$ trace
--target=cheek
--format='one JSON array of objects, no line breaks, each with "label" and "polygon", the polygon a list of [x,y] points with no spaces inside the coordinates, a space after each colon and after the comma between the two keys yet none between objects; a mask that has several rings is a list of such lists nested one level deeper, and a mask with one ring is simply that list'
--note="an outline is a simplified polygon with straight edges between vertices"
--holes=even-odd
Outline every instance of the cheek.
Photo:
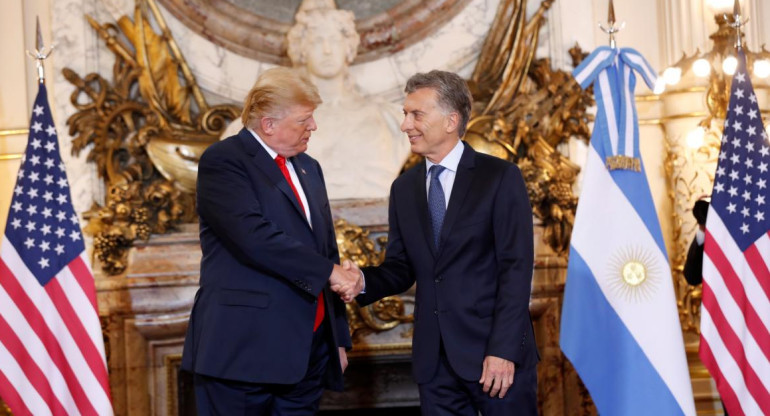
[{"label": "cheek", "polygon": [[303,126],[302,128],[298,128],[295,132],[295,136],[297,141],[301,141],[306,134],[308,133],[307,129]]}]

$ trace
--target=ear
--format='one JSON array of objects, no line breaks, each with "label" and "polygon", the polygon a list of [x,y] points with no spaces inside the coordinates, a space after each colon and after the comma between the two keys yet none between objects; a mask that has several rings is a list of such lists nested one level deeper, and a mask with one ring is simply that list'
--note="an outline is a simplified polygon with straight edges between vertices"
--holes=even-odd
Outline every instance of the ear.
[{"label": "ear", "polygon": [[262,117],[260,120],[260,126],[262,131],[264,132],[268,135],[272,135],[274,131],[275,126],[275,121],[273,118],[267,117]]},{"label": "ear", "polygon": [[446,132],[448,133],[452,133],[457,131],[459,125],[460,119],[460,115],[455,112],[451,112],[446,118]]}]

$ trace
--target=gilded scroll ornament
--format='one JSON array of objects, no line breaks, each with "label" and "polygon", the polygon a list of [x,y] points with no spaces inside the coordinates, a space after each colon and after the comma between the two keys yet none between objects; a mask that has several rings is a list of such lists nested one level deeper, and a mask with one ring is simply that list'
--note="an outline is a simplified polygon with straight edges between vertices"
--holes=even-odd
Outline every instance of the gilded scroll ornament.
[{"label": "gilded scroll ornament", "polygon": [[337,219],[335,223],[336,239],[341,258],[350,260],[356,264],[359,268],[363,267],[379,265],[384,260],[385,250],[384,250],[387,238],[384,236],[377,238],[376,243],[369,237],[370,231],[364,229],[343,219]]},{"label": "gilded scroll ornament", "polygon": [[[403,323],[413,323],[413,315],[407,313],[405,304],[414,301],[412,296],[390,296],[363,308],[354,303],[347,304],[346,309],[351,334],[354,340],[359,340],[366,334],[390,330]],[[334,222],[340,258],[352,261],[359,267],[374,266],[378,265],[384,260],[385,252],[386,236],[381,236],[376,239],[376,243],[370,237],[370,232],[357,225],[349,223],[342,218]],[[411,338],[411,330],[407,330],[401,335],[405,338]]]},{"label": "gilded scroll ornament", "polygon": [[206,147],[217,140],[226,123],[239,115],[239,109],[231,105],[208,106],[153,0],[137,0],[133,20],[124,15],[116,23],[100,24],[87,15],[88,21],[116,56],[111,82],[96,73],[82,77],[66,67],[63,72],[66,79],[76,87],[70,99],[78,111],[68,119],[69,132],[73,137],[73,153],[78,154],[89,147],[88,161],[95,163],[107,189],[104,205],[96,204],[84,215],[89,222],[85,230],[94,236],[94,252],[104,271],[110,274],[119,274],[126,269],[127,251],[136,239],[148,239],[151,233],[164,233],[183,222],[191,222],[194,218],[194,192],[198,158]]}]

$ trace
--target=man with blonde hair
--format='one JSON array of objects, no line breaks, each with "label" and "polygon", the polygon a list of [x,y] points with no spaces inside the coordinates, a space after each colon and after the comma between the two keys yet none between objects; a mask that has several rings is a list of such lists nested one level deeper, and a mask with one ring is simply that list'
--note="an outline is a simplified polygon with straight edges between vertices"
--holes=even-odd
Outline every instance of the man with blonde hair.
[{"label": "man with blonde hair", "polygon": [[330,290],[330,285],[356,293],[360,291],[361,275],[340,267],[333,223],[321,168],[316,161],[304,153],[316,124],[312,114],[321,100],[315,87],[305,76],[289,68],[276,68],[264,72],[247,96],[242,116],[244,127],[238,134],[212,145],[204,152],[199,163],[197,197],[202,252],[200,285],[191,314],[181,368],[193,373],[198,414],[310,415],[316,413],[324,387],[341,390],[343,372],[347,364],[345,349],[352,347],[342,299]]}]

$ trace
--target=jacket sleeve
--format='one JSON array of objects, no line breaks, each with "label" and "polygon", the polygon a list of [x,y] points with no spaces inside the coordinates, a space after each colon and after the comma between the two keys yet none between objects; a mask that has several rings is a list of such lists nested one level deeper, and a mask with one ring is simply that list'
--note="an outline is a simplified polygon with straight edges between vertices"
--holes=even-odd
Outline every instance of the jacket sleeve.
[{"label": "jacket sleeve", "polygon": [[251,181],[241,159],[226,147],[215,144],[204,153],[200,160],[197,185],[197,207],[199,215],[228,249],[243,262],[259,270],[285,279],[307,293],[317,297],[327,282],[333,268],[334,259],[327,258],[284,232],[262,214],[261,203],[254,193]]},{"label": "jacket sleeve", "polygon": [[505,170],[493,207],[494,240],[497,263],[497,278],[498,288],[495,305],[492,330],[487,345],[487,355],[496,356],[517,363],[523,362],[528,350],[527,343],[534,342],[526,338],[533,336],[529,305],[533,273],[534,257],[533,215],[524,181],[518,167],[511,165]]},{"label": "jacket sleeve", "polygon": [[392,186],[390,195],[389,210],[389,224],[388,241],[385,259],[382,264],[376,267],[368,267],[363,269],[366,285],[365,292],[359,295],[356,300],[359,305],[365,306],[385,297],[402,293],[410,288],[415,282],[414,274],[410,266],[399,227],[396,205],[396,195]]}]

